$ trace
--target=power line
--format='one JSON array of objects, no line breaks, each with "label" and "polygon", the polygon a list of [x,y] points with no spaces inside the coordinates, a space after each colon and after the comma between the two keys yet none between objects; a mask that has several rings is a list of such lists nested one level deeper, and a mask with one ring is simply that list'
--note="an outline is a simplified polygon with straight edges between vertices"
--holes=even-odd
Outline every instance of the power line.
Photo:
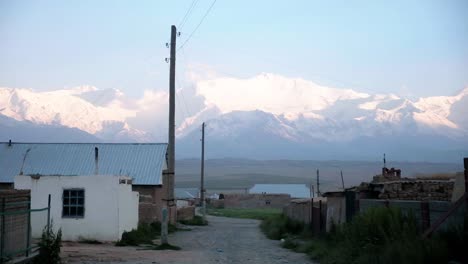
[{"label": "power line", "polygon": [[198,4],[199,0],[193,0],[190,6],[184,16],[179,24],[178,28],[181,29],[185,24],[190,16],[192,12],[196,6]]},{"label": "power line", "polygon": [[207,16],[216,2],[218,0],[214,0],[202,18],[198,24],[195,28],[190,34],[188,37],[177,50],[181,49],[191,38],[195,32],[196,32]]}]

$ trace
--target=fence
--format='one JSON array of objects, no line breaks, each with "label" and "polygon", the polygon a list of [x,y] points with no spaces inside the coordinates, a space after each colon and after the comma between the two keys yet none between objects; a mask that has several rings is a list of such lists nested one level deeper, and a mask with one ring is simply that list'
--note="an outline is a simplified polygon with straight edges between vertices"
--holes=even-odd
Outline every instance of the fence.
[{"label": "fence", "polygon": [[40,239],[40,235],[32,235],[31,229],[32,223],[36,226],[40,225],[47,229],[50,228],[50,194],[48,198],[48,207],[37,209],[31,209],[31,204],[29,191],[10,190],[6,193],[2,192],[0,212],[0,263],[3,263],[17,257],[28,257],[38,249],[37,243]]},{"label": "fence", "polygon": [[[414,216],[421,230],[426,230],[444,216],[449,211],[452,206],[452,203],[444,201],[415,201],[393,200],[362,199],[361,199],[360,198],[359,203],[360,212],[366,211],[368,209],[374,207],[392,207],[399,208],[404,213],[412,213]],[[459,206],[443,223],[439,223],[438,230],[444,230],[454,225],[462,224],[464,219],[465,206]]]},{"label": "fence", "polygon": [[287,206],[283,208],[283,213],[291,219],[298,221],[310,226],[310,228],[314,234],[318,234],[325,231],[327,227],[326,224],[327,208],[327,204],[325,199],[321,198],[315,198],[313,199],[296,199],[291,201]]}]

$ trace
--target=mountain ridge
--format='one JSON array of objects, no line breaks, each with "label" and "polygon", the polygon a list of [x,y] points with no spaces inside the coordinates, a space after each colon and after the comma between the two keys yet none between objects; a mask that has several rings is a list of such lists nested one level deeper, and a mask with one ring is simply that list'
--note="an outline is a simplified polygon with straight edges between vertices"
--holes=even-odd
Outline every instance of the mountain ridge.
[{"label": "mountain ridge", "polygon": [[[202,122],[207,122],[207,141],[216,142],[214,154],[224,157],[241,157],[246,155],[251,158],[285,157],[289,155],[296,158],[307,157],[309,151],[320,150],[324,157],[350,158],[354,155],[369,157],[388,148],[387,144],[400,145],[399,152],[413,154],[401,156],[411,158],[428,151],[439,153],[430,159],[442,158],[445,153],[451,153],[447,159],[467,153],[468,145],[468,86],[452,96],[436,96],[411,99],[392,94],[374,94],[362,93],[349,89],[338,89],[321,86],[306,80],[264,73],[248,79],[219,78],[197,82],[192,92],[195,100],[202,102],[195,112],[183,115],[184,106],[179,104],[177,118],[178,153],[183,157],[199,156],[199,127]],[[66,89],[39,92],[31,89],[0,88],[0,121],[0,125],[10,123],[8,132],[14,135],[15,127],[21,128],[21,122],[33,126],[75,129],[86,133],[75,133],[74,138],[81,134],[83,138],[110,142],[146,142],[165,141],[167,136],[167,93],[159,91],[145,91],[143,97],[138,99],[130,98],[117,89],[100,89],[89,85]],[[352,152],[348,148],[357,148],[367,153]],[[178,89],[177,95],[183,98],[184,89]],[[271,155],[275,153],[284,153],[284,155]]]}]

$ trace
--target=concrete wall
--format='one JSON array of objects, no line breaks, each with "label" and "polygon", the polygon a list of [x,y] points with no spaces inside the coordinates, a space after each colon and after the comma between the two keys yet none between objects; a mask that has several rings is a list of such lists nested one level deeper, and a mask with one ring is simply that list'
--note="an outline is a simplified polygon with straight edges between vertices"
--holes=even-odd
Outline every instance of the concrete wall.
[{"label": "concrete wall", "polygon": [[[29,176],[15,176],[15,189],[27,189],[31,190],[31,208],[36,209],[47,207],[48,194],[51,194],[51,218],[53,222],[55,230],[62,229],[63,237],[64,240],[94,239],[104,241],[115,241],[121,238],[122,233],[137,227],[138,221],[138,208],[139,194],[132,191],[132,186],[126,181],[131,179],[124,176],[90,175],[92,176],[41,176],[36,179]],[[63,189],[77,188],[85,190],[85,209],[83,218],[62,218],[62,201]],[[32,222],[32,230],[33,236],[40,236],[43,226],[37,225]],[[122,184],[120,180],[124,180]]]},{"label": "concrete wall", "polygon": [[225,194],[224,201],[224,208],[274,208],[281,209],[289,203],[291,199],[290,195],[286,194]]},{"label": "concrete wall", "polygon": [[333,224],[341,224],[346,222],[346,200],[344,196],[342,197],[327,197],[326,204],[327,208],[326,219],[326,229],[328,232],[331,228]]}]

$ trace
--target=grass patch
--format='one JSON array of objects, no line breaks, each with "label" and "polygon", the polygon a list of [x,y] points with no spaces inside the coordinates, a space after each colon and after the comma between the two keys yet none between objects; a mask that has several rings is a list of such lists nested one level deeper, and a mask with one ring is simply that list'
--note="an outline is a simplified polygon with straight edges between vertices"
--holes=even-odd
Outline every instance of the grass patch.
[{"label": "grass patch", "polygon": [[393,208],[373,208],[358,215],[349,223],[337,226],[329,233],[318,236],[312,236],[307,227],[289,219],[284,215],[268,218],[262,222],[261,229],[270,239],[282,239],[282,246],[298,252],[306,253],[313,259],[323,264],[365,263],[447,263],[452,260],[462,263],[467,263],[466,248],[468,248],[468,216],[463,227],[439,233],[429,239],[423,239],[415,219],[411,214],[405,215],[400,210]]},{"label": "grass patch", "polygon": [[[122,238],[114,245],[118,246],[137,246],[143,244],[155,245],[154,244],[153,240],[157,238],[161,235],[161,222],[154,222],[150,224],[143,223],[138,225],[138,228],[122,234]],[[176,226],[168,223],[168,233],[172,233],[178,230]]]},{"label": "grass patch", "polygon": [[272,208],[256,209],[227,209],[225,208],[221,209],[211,208],[207,210],[207,214],[215,216],[219,216],[237,218],[255,219],[262,220],[275,216],[281,215],[281,210]]},{"label": "grass patch", "polygon": [[192,218],[194,219],[188,220],[181,220],[179,221],[180,223],[185,225],[200,226],[204,226],[208,225],[208,223],[205,219],[204,221],[202,216],[197,216],[197,215]]}]

